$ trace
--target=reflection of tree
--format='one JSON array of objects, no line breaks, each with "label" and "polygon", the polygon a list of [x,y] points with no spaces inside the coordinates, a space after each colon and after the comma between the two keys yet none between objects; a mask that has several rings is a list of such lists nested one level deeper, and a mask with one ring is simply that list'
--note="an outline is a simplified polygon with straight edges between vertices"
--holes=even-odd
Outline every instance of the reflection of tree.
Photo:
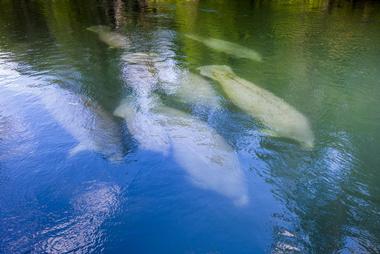
[{"label": "reflection of tree", "polygon": [[[378,43],[374,43],[379,26],[370,22],[380,17],[370,2],[331,0],[286,1],[284,5],[278,1],[185,1],[141,0],[131,1],[113,0],[91,1],[85,0],[49,1],[1,0],[0,5],[0,35],[0,49],[14,53],[15,62],[26,63],[37,71],[51,70],[62,79],[76,81],[70,89],[80,89],[109,109],[114,108],[118,100],[107,100],[120,96],[123,84],[120,75],[120,63],[113,59],[120,59],[121,52],[110,50],[84,29],[92,25],[101,24],[109,25],[120,32],[136,33],[148,50],[167,50],[152,34],[160,27],[171,27],[175,23],[178,33],[192,33],[231,41],[255,48],[264,55],[265,61],[260,64],[236,60],[225,54],[215,52],[181,36],[171,38],[167,48],[175,49],[175,40],[180,38],[181,52],[190,66],[195,67],[206,64],[233,64],[240,73],[284,98],[309,116],[322,148],[318,148],[312,155],[293,151],[286,151],[291,155],[276,154],[267,155],[255,150],[269,166],[266,177],[276,188],[276,194],[299,219],[302,230],[309,238],[309,247],[316,253],[329,253],[352,248],[375,253],[380,251],[379,230],[380,176],[376,169],[380,163],[372,151],[379,151],[378,123],[380,112],[374,94],[380,94],[375,78],[380,65]],[[175,12],[174,21],[159,17],[150,14],[171,14]],[[179,52],[171,50],[170,58]],[[171,9],[170,5],[175,5],[175,10]]]},{"label": "reflection of tree", "polygon": [[40,6],[38,2],[34,1],[28,1],[18,0],[14,1],[6,0],[0,2],[0,21],[3,29],[5,29],[10,32],[6,34],[12,39],[20,41],[36,39],[41,37],[45,38],[49,35],[46,31],[46,25],[40,11]]},{"label": "reflection of tree", "polygon": [[[39,66],[41,65],[32,56],[32,54],[27,54],[29,50],[31,51],[36,47],[46,47],[47,43],[51,42],[50,34],[49,33],[41,11],[41,6],[35,1],[25,1],[19,0],[15,1],[0,1],[0,34],[5,35],[0,37],[0,49],[3,51],[7,51],[17,53],[16,56],[23,55],[24,62],[32,62]],[[41,57],[46,57],[46,52],[41,52]]]},{"label": "reflection of tree", "polygon": [[306,232],[309,239],[311,249],[316,253],[331,253],[339,250],[375,253],[380,249],[376,237],[379,233],[379,224],[375,218],[379,211],[379,206],[370,199],[379,195],[379,191],[370,194],[370,189],[377,185],[372,182],[357,176],[366,172],[365,165],[360,165],[355,158],[359,157],[356,150],[351,148],[344,133],[336,137],[335,143],[339,140],[341,144],[335,147],[331,147],[315,153],[313,161],[298,165],[291,169],[281,166],[279,162],[274,162],[271,168],[269,178],[275,181],[278,190],[275,194],[288,203],[289,209],[299,216],[302,229]]},{"label": "reflection of tree", "polygon": [[[65,80],[65,88],[80,90],[110,109],[115,107],[114,102],[106,99],[110,97],[118,97],[122,88],[118,63],[112,60],[118,52],[110,51],[103,45],[90,33],[85,30],[88,26],[99,24],[107,24],[112,21],[114,17],[118,25],[123,26],[123,2],[119,0],[114,2],[111,6],[119,16],[109,17],[96,5],[87,1],[20,1],[22,8],[13,1],[6,1],[2,2],[4,13],[0,14],[0,23],[5,24],[10,24],[10,26],[0,26],[4,33],[11,35],[1,41],[0,47],[14,53],[14,61],[24,63],[30,66],[36,71],[54,71],[54,75],[61,80]],[[102,1],[101,5],[105,10],[109,1]],[[26,54],[30,48],[39,54]]]},{"label": "reflection of tree", "polygon": [[[252,70],[254,65],[242,66],[240,72],[256,74],[255,79],[296,106],[303,105],[302,109],[311,117],[315,131],[322,130],[317,135],[327,148],[315,152],[310,162],[296,163],[291,173],[284,161],[291,162],[293,158],[285,158],[280,154],[270,164],[268,181],[273,181],[277,189],[276,195],[286,203],[291,211],[299,218],[302,230],[307,235],[309,246],[315,253],[329,253],[339,250],[357,250],[373,252],[379,251],[380,247],[376,236],[380,235],[376,214],[379,214],[380,208],[376,197],[380,196],[379,189],[373,179],[379,180],[379,175],[372,172],[376,165],[370,155],[362,154],[366,149],[363,141],[358,140],[357,134],[369,141],[373,151],[380,149],[372,137],[380,136],[374,129],[379,125],[367,119],[378,119],[379,112],[371,94],[362,94],[378,89],[373,80],[367,79],[366,88],[357,85],[364,82],[350,77],[351,73],[368,73],[368,77],[375,77],[373,66],[379,66],[380,62],[367,53],[379,51],[375,48],[376,44],[365,35],[375,27],[371,25],[363,29],[361,21],[364,15],[366,20],[373,18],[374,13],[369,11],[368,2],[359,6],[342,1],[291,1],[292,6],[286,6],[273,2],[257,2],[247,7],[244,1],[210,2],[204,3],[181,2],[177,4],[176,19],[180,31],[184,33],[193,33],[232,41],[249,40],[251,35],[261,38],[270,37],[269,43],[262,50],[272,56],[259,66],[254,67],[260,71]],[[229,64],[229,57],[210,50],[184,38],[181,42],[183,51],[191,64],[196,67],[211,62],[221,64]],[[268,25],[263,31],[252,23],[244,22],[244,15],[249,16],[251,20],[260,15],[263,10],[269,17],[263,26]],[[358,45],[357,36],[367,41],[366,46]],[[203,10],[214,10],[221,15],[203,12]],[[356,133],[361,129],[367,130],[367,133]],[[350,142],[361,147],[353,149]],[[262,35],[262,31],[271,33]],[[322,111],[323,119],[319,118]],[[322,12],[312,12],[317,9]],[[222,30],[219,24],[223,24]],[[334,144],[340,144],[337,148]],[[244,25],[249,24],[252,28]]]},{"label": "reflection of tree", "polygon": [[[123,22],[120,16],[107,16],[95,6],[87,1],[79,4],[75,1],[54,1],[50,2],[46,2],[46,7],[49,11],[45,13],[46,21],[52,34],[60,45],[60,50],[65,56],[66,61],[80,73],[82,86],[81,90],[97,100],[107,108],[112,108],[116,105],[108,105],[109,101],[106,97],[117,97],[122,87],[121,81],[119,77],[119,68],[118,63],[113,61],[114,57],[119,52],[110,51],[95,38],[93,34],[86,32],[86,28],[92,25],[99,24],[106,24],[109,22],[115,22],[121,26]],[[114,15],[118,12],[121,16],[123,5],[120,3],[111,5],[111,8],[121,8],[113,11]],[[102,3],[104,8],[108,8],[106,4]],[[98,13],[94,16],[92,13]]]},{"label": "reflection of tree", "polygon": [[115,28],[118,29],[119,29],[125,25],[126,23],[125,9],[124,2],[121,0],[116,0],[114,1],[115,21]]},{"label": "reflection of tree", "polygon": [[[356,39],[353,35],[365,37],[366,30],[360,28],[360,21],[356,19],[352,20],[352,13],[346,15],[349,9],[330,9],[330,14],[308,18],[306,25],[297,23],[306,30],[296,29],[293,24],[290,28],[283,27],[278,30],[279,34],[295,34],[290,31],[304,31],[295,37],[290,37],[286,45],[290,45],[288,49],[279,45],[274,48],[284,55],[278,59],[292,59],[300,57],[299,61],[292,61],[277,68],[286,75],[291,74],[290,78],[297,85],[297,92],[305,95],[298,98],[303,101],[299,105],[308,105],[319,110],[324,110],[323,119],[314,122],[314,129],[322,129],[328,132],[319,134],[325,144],[332,143],[342,144],[341,146],[321,151],[312,159],[317,162],[308,166],[308,172],[298,168],[302,173],[291,177],[299,179],[293,193],[289,194],[296,203],[292,210],[296,212],[301,220],[302,228],[308,233],[312,249],[317,253],[330,253],[339,249],[352,251],[359,250],[373,252],[379,251],[379,244],[375,238],[380,232],[375,228],[380,228],[373,214],[379,213],[379,205],[370,202],[371,197],[378,197],[378,190],[367,197],[359,193],[377,186],[362,177],[366,174],[370,175],[369,170],[358,179],[355,175],[364,173],[366,167],[352,160],[356,158],[365,163],[374,159],[364,158],[359,149],[349,150],[350,144],[346,140],[355,140],[356,145],[361,143],[353,136],[331,135],[337,131],[351,133],[357,129],[367,129],[368,133],[360,133],[361,137],[376,135],[370,126],[361,122],[355,123],[355,119],[370,115],[375,118],[377,109],[367,111],[373,109],[374,101],[367,100],[362,97],[363,87],[358,87],[356,83],[349,79],[350,73],[356,73],[361,71],[368,72],[367,67],[358,67],[358,62],[363,61],[363,65],[367,65],[371,61],[362,47],[355,47]],[[360,203],[370,205],[373,215],[367,214]],[[357,190],[355,184],[359,182],[364,190]],[[283,91],[289,90],[291,86],[283,86]],[[362,218],[370,218],[371,223],[365,222]],[[296,63],[304,63],[300,67],[291,63]],[[279,179],[279,187],[283,190],[282,183]],[[301,85],[303,81],[311,86]],[[373,87],[374,83],[369,80],[369,84]],[[317,125],[324,122],[325,126]],[[327,162],[332,162],[332,164],[322,164]],[[312,179],[312,184],[306,184]],[[378,225],[372,227],[373,222]],[[365,92],[373,89],[364,89]],[[316,95],[310,97],[306,94]],[[283,42],[279,37],[278,42]],[[332,126],[326,126],[328,122]],[[359,203],[351,202],[355,200]],[[320,73],[324,74],[323,78]]]},{"label": "reflection of tree", "polygon": [[[374,101],[363,99],[363,87],[359,87],[347,77],[352,73],[369,70],[368,62],[372,64],[370,58],[362,47],[354,47],[358,40],[353,35],[365,37],[366,30],[360,28],[360,20],[352,19],[353,13],[345,14],[352,11],[346,8],[340,9],[331,8],[329,14],[312,16],[305,20],[306,24],[296,22],[296,15],[291,23],[277,23],[282,26],[277,31],[276,56],[283,55],[278,58],[276,69],[281,70],[281,75],[288,75],[290,80],[297,85],[297,91],[299,100],[305,100],[299,105],[308,105],[312,108],[324,111],[323,119],[314,122],[314,129],[325,130],[318,135],[326,147],[332,142],[332,147],[318,152],[313,156],[313,162],[295,168],[300,172],[289,177],[285,182],[292,183],[292,179],[297,179],[297,184],[284,185],[284,177],[280,180],[278,176],[284,174],[285,168],[270,177],[278,180],[278,187],[281,193],[288,193],[283,198],[296,201],[290,209],[296,213],[301,221],[301,226],[308,235],[312,250],[318,253],[329,253],[339,250],[369,252],[379,252],[379,243],[376,239],[380,228],[374,215],[379,213],[379,206],[370,201],[374,197],[379,196],[379,190],[373,183],[363,176],[373,174],[363,165],[358,165],[358,161],[365,163],[375,159],[365,158],[360,152],[364,147],[357,149],[351,149],[350,140],[355,140],[355,147],[362,143],[354,136],[348,136],[344,133],[351,133],[357,129],[366,129],[368,133],[360,133],[361,137],[376,135],[370,126],[361,121],[356,123],[356,119],[360,119],[364,115],[374,118],[377,113],[373,106]],[[378,190],[368,195],[362,195],[374,187]],[[290,84],[280,88],[285,92],[291,88]],[[293,59],[285,64],[280,63],[280,59]],[[362,208],[363,204],[371,209],[372,214]],[[374,87],[374,83],[368,80],[370,86]],[[363,67],[358,67],[358,62],[362,62]],[[362,189],[357,190],[357,182]],[[286,187],[294,191],[285,191]],[[369,218],[370,223],[362,218]],[[325,126],[317,126],[323,122]],[[290,36],[281,38],[284,34]],[[365,92],[373,89],[364,89]],[[334,144],[340,144],[337,148]],[[357,177],[358,173],[362,176]]]}]

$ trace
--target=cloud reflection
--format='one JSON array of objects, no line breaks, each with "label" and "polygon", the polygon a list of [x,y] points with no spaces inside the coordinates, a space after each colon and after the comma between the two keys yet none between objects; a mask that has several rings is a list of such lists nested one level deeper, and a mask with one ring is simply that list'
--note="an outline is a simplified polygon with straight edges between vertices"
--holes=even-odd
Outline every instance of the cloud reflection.
[{"label": "cloud reflection", "polygon": [[35,250],[36,252],[53,253],[66,253],[70,252],[87,253],[101,249],[104,233],[101,229],[101,227],[105,220],[112,216],[118,208],[120,204],[120,188],[116,185],[104,183],[97,183],[92,185],[83,193],[74,198],[72,204],[74,215],[71,219],[44,230],[39,234],[46,235],[47,239],[38,246]]}]

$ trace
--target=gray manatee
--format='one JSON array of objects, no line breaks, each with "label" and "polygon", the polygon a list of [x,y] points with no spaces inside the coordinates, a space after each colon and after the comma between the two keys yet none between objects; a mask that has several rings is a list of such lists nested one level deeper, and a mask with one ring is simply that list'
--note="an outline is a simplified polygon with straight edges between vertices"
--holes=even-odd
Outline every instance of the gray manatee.
[{"label": "gray manatee", "polygon": [[204,45],[217,51],[232,55],[238,58],[244,58],[259,62],[263,61],[261,55],[257,52],[253,50],[234,43],[223,40],[212,38],[205,38],[197,35],[191,34],[186,34],[185,36],[190,39],[197,41],[204,44]]},{"label": "gray manatee", "polygon": [[21,92],[33,97],[39,106],[42,106],[60,127],[61,127],[76,141],[77,145],[69,151],[69,155],[73,156],[83,151],[93,151],[101,154],[111,161],[120,161],[123,157],[123,151],[122,136],[120,127],[116,122],[112,115],[107,112],[99,105],[85,96],[71,92],[55,85],[51,85],[43,87],[38,87],[18,86],[14,85],[9,88],[15,92]]},{"label": "gray manatee", "polygon": [[127,63],[124,69],[124,77],[129,85],[133,88],[137,96],[141,97],[145,96],[146,97],[151,96],[153,92],[159,88],[163,90],[167,94],[174,95],[179,98],[182,102],[206,106],[214,109],[220,107],[220,98],[209,81],[198,74],[193,73],[186,69],[180,69],[172,61],[172,59],[166,59],[158,54],[150,52],[138,52],[136,53],[130,53],[123,55],[122,59]]},{"label": "gray manatee", "polygon": [[211,65],[199,67],[201,75],[211,78],[219,83],[226,94],[234,104],[267,126],[270,129],[265,133],[275,136],[290,138],[299,142],[306,148],[311,149],[314,145],[314,136],[307,118],[293,107],[272,93],[252,83],[237,76],[230,67],[223,65]]},{"label": "gray manatee", "polygon": [[102,41],[110,47],[113,48],[124,48],[128,47],[130,43],[129,42],[125,35],[112,31],[110,27],[106,26],[98,25],[100,26],[92,26],[87,28],[87,30],[88,30],[97,34],[98,34],[100,40]]},{"label": "gray manatee", "polygon": [[197,104],[210,107],[211,108],[216,109],[220,108],[221,104],[219,95],[216,92],[210,82],[201,76],[188,71],[184,71],[179,86],[175,89],[175,94],[178,98],[187,103]]},{"label": "gray manatee", "polygon": [[139,144],[140,148],[154,152],[160,153],[165,156],[168,155],[170,148],[170,141],[165,129],[159,123],[159,117],[150,110],[143,106],[139,105],[138,109],[133,105],[131,100],[125,100],[114,110],[114,115],[118,117],[123,118],[126,122],[128,130],[133,137]]},{"label": "gray manatee", "polygon": [[149,113],[138,111],[131,103],[122,103],[115,111],[115,115],[125,118],[129,130],[134,137],[138,142],[141,148],[160,153],[166,155],[171,152],[175,160],[187,173],[192,183],[201,188],[214,191],[233,200],[236,205],[241,206],[246,205],[249,201],[246,182],[236,153],[230,145],[213,129],[205,123],[190,115],[175,109],[160,105],[150,110]]},{"label": "gray manatee", "polygon": [[[9,94],[10,98],[8,96],[0,98],[0,106],[4,103],[9,108],[15,108],[10,106],[13,103],[11,95],[23,95],[27,98],[31,98],[36,105],[45,109],[50,116],[54,119],[55,123],[64,129],[75,141],[77,145],[69,151],[70,157],[84,151],[93,151],[101,154],[111,161],[117,161],[123,159],[123,141],[120,127],[111,114],[103,109],[99,104],[84,95],[78,94],[65,89],[58,85],[54,85],[45,80],[41,80],[28,76],[22,74],[12,68],[3,68],[0,72],[0,76],[5,82],[9,80],[9,84],[0,88],[2,94]],[[17,117],[5,118],[12,120],[13,127],[15,135],[16,127],[21,131],[24,129],[29,130],[29,128],[25,128],[25,124],[21,124],[22,111],[20,108],[20,113],[12,114]],[[17,63],[10,62],[8,65],[16,67]],[[2,110],[0,110],[0,122],[2,117]],[[0,135],[2,134],[0,129]]]},{"label": "gray manatee", "polygon": [[86,97],[68,91],[57,87],[48,87],[41,90],[39,94],[40,101],[46,109],[56,121],[63,128],[78,142],[77,146],[70,150],[70,155],[74,155],[82,151],[95,151],[103,155],[112,161],[121,160],[123,156],[122,149],[122,137],[120,128],[111,115],[107,112],[95,102]]}]

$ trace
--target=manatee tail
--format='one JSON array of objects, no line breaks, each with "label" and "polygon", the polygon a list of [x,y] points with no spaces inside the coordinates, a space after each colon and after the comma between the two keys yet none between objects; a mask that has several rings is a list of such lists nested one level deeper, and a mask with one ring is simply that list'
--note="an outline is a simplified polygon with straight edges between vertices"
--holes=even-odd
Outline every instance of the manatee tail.
[{"label": "manatee tail", "polygon": [[314,148],[314,141],[307,141],[309,142],[304,142],[301,144],[303,149],[306,151],[312,151]]},{"label": "manatee tail", "polygon": [[98,32],[96,28],[96,26],[92,26],[87,28],[86,29],[86,30],[96,33]]},{"label": "manatee tail", "polygon": [[80,153],[80,152],[87,151],[95,150],[94,147],[89,144],[85,143],[80,143],[77,145],[69,151],[69,157],[72,157]]},{"label": "manatee tail", "polygon": [[107,159],[112,163],[116,164],[122,162],[124,158],[122,154],[121,153],[119,154],[114,154],[108,157]]}]

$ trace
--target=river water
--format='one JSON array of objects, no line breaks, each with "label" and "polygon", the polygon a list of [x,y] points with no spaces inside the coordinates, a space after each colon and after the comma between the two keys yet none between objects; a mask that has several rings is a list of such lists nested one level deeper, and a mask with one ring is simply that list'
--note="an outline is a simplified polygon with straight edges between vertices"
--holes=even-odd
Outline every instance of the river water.
[{"label": "river water", "polygon": [[[375,1],[308,0],[304,1],[192,0],[188,1],[58,0],[0,0],[0,253],[346,253],[380,253],[380,4]],[[283,128],[280,119],[294,126],[306,125],[301,138],[277,134],[272,131]],[[214,78],[202,71],[206,65],[217,65],[231,71]]]}]

